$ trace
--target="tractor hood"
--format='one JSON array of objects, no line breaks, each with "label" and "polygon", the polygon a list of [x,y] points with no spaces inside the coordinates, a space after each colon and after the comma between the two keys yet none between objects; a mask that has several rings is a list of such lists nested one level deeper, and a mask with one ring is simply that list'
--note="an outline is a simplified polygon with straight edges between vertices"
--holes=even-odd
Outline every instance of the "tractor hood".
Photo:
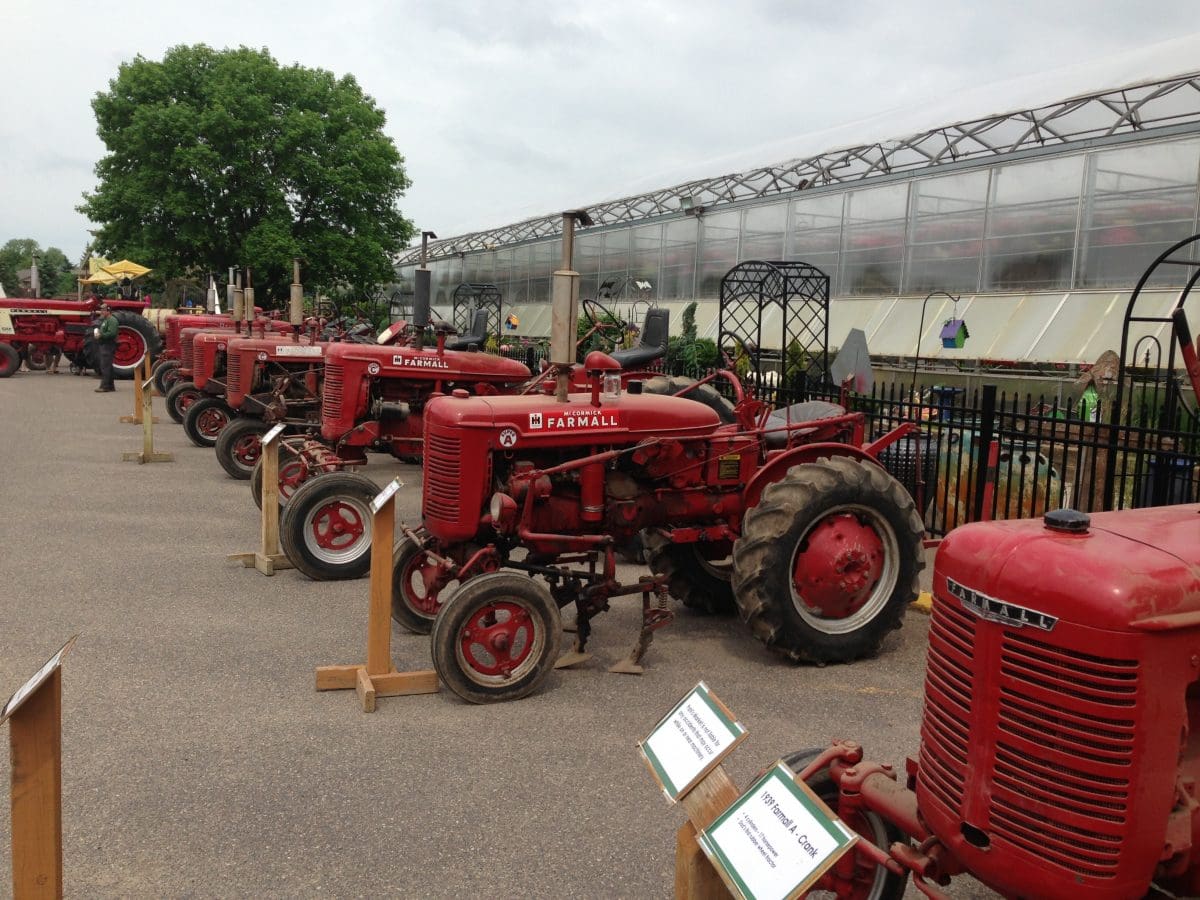
[{"label": "tractor hood", "polygon": [[483,429],[494,430],[493,443],[500,449],[519,449],[527,445],[554,445],[566,443],[627,443],[654,436],[681,438],[705,437],[722,424],[717,413],[705,405],[681,398],[648,394],[636,395],[624,394],[618,399],[593,405],[590,393],[572,393],[565,404],[546,394],[477,397],[455,396],[435,398],[425,410],[430,427]]},{"label": "tractor hood", "polygon": [[510,359],[479,352],[459,351],[445,351],[439,354],[436,348],[419,349],[412,347],[380,346],[368,344],[336,343],[329,346],[326,355],[328,364],[343,365],[352,362],[369,364],[376,363],[380,368],[382,377],[410,377],[461,382],[478,380],[503,383],[520,383],[530,378],[531,373],[525,365]]},{"label": "tractor hood", "polygon": [[934,587],[938,602],[961,602],[976,614],[1016,625],[1047,623],[1045,616],[1094,627],[1116,630],[1159,631],[1200,626],[1200,504],[1092,514],[1089,528],[1080,534],[1051,530],[1041,519],[969,524],[954,530],[941,544],[936,557]]}]

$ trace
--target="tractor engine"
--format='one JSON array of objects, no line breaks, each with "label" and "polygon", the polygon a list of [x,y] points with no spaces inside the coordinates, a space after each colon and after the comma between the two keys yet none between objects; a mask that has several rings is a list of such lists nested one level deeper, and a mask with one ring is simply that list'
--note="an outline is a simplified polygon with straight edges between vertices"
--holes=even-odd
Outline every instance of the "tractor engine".
[{"label": "tractor engine", "polygon": [[[426,410],[423,522],[428,531],[447,544],[495,539],[495,531],[513,535],[522,506],[530,510],[521,542],[530,549],[551,552],[562,549],[538,535],[612,535],[618,545],[645,527],[673,522],[710,522],[722,530],[726,521],[740,519],[742,488],[758,466],[758,440],[727,425],[728,435],[714,434],[722,424],[715,410],[693,401],[656,395],[626,394],[605,404],[592,394],[571,394],[566,405],[547,395],[470,397],[465,391],[431,401]],[[582,467],[571,462],[592,457]]]},{"label": "tractor engine", "polygon": [[1196,794],[1200,765],[1200,505],[1186,505],[1091,515],[1062,509],[1048,514],[1045,520],[969,524],[950,533],[937,554],[916,796],[922,819],[967,871],[1009,897],[1141,897],[1150,881],[1179,896],[1200,896],[1200,817]]}]

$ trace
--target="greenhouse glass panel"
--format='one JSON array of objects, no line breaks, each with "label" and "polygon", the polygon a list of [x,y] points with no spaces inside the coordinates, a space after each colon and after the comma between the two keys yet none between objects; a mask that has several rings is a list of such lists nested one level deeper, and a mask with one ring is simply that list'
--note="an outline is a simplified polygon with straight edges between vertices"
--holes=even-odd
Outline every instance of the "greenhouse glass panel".
[{"label": "greenhouse glass panel", "polygon": [[893,184],[871,189],[852,191],[847,197],[842,249],[842,283],[844,292],[853,295],[899,293],[907,220],[908,184]]},{"label": "greenhouse glass panel", "polygon": [[718,298],[721,279],[737,263],[741,213],[737,211],[704,216],[702,226],[696,297],[704,299]]},{"label": "greenhouse glass panel", "polygon": [[922,293],[934,290],[957,292],[976,291],[979,283],[990,172],[985,170],[917,181],[913,185],[913,209],[908,238],[908,260],[905,271],[905,293]]},{"label": "greenhouse glass panel", "polygon": [[600,263],[604,242],[604,234],[588,233],[586,234],[576,234],[574,242],[574,251],[573,260],[574,270],[585,276],[590,275],[595,276],[599,271]]},{"label": "greenhouse glass panel", "polygon": [[1077,218],[1084,163],[1082,155],[998,167],[993,170],[992,197],[985,248],[984,289],[1002,291],[1069,289],[1074,257]]},{"label": "greenhouse glass panel", "polygon": [[531,248],[527,245],[514,248],[509,290],[504,296],[505,305],[527,302],[530,267]]},{"label": "greenhouse glass panel", "polygon": [[529,301],[534,302],[549,302],[550,296],[551,274],[557,266],[561,252],[561,241],[545,241],[531,245],[531,254],[529,288]]},{"label": "greenhouse glass panel", "polygon": [[740,260],[758,260],[773,261],[782,259],[788,209],[787,204],[778,203],[769,205],[750,207],[745,211],[740,256]]},{"label": "greenhouse glass panel", "polygon": [[694,295],[698,225],[696,219],[690,217],[684,220],[669,222],[664,227],[662,258],[662,284],[658,295],[660,299],[691,299]]},{"label": "greenhouse glass panel", "polygon": [[831,278],[831,292],[839,293],[838,274],[843,217],[844,193],[834,193],[797,200],[791,204],[791,228],[786,244],[785,259],[807,263],[820,269]]},{"label": "greenhouse glass panel", "polygon": [[631,278],[650,283],[655,292],[652,296],[663,296],[658,293],[660,277],[660,267],[662,259],[662,225],[652,225],[631,229],[631,242],[629,272]]},{"label": "greenhouse glass panel", "polygon": [[[1079,282],[1082,287],[1133,287],[1149,264],[1166,248],[1196,231],[1197,174],[1200,169],[1200,141],[1190,140],[1095,153],[1091,158],[1091,189],[1085,203],[1082,262]],[[1182,284],[1189,274],[1183,267],[1163,266],[1155,273],[1154,284]]]}]

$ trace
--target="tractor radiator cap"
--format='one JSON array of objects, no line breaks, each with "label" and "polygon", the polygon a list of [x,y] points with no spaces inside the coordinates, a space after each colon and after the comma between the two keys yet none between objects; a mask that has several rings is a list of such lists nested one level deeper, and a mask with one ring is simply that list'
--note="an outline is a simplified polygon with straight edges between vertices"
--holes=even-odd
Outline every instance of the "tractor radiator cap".
[{"label": "tractor radiator cap", "polygon": [[451,393],[452,396],[459,399],[465,399],[470,397],[470,392],[466,390],[461,388],[455,388]]},{"label": "tractor radiator cap", "polygon": [[1083,512],[1067,508],[1048,511],[1044,516],[1044,523],[1047,528],[1056,531],[1068,533],[1086,533],[1090,525],[1090,516]]}]

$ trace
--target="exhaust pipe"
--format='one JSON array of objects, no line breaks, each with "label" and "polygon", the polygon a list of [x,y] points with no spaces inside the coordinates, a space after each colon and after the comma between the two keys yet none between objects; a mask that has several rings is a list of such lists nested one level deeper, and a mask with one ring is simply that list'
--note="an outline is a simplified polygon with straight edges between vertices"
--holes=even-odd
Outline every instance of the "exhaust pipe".
[{"label": "exhaust pipe", "polygon": [[252,286],[252,275],[251,268],[247,267],[245,271],[245,284],[243,302],[243,317],[245,324],[245,332],[249,337],[251,332],[251,324],[254,318],[255,301],[254,300],[254,290]]},{"label": "exhaust pipe", "polygon": [[293,341],[298,342],[303,320],[303,289],[300,279],[300,258],[293,258],[293,282],[290,287],[289,308],[289,321],[293,328]]},{"label": "exhaust pipe", "polygon": [[236,267],[230,267],[228,271],[228,279],[226,289],[226,311],[230,313],[236,321],[236,316],[234,313],[236,305],[236,298],[235,294],[236,288]]},{"label": "exhaust pipe", "polygon": [[233,316],[235,329],[235,333],[241,334],[241,325],[244,318],[245,300],[245,294],[242,287],[240,274],[236,268],[234,268],[235,275],[233,295]]},{"label": "exhaust pipe", "polygon": [[424,333],[431,321],[431,272],[427,267],[427,251],[429,239],[438,237],[431,231],[422,231],[420,266],[414,273],[414,300],[411,324],[414,329],[414,346],[419,350],[423,345]]},{"label": "exhaust pipe", "polygon": [[561,402],[567,403],[570,379],[569,372],[575,361],[579,296],[579,273],[573,270],[573,254],[574,232],[576,221],[584,228],[595,224],[586,210],[580,209],[563,212],[561,266],[552,276],[552,315],[550,352],[552,365],[556,370],[556,398]]}]

